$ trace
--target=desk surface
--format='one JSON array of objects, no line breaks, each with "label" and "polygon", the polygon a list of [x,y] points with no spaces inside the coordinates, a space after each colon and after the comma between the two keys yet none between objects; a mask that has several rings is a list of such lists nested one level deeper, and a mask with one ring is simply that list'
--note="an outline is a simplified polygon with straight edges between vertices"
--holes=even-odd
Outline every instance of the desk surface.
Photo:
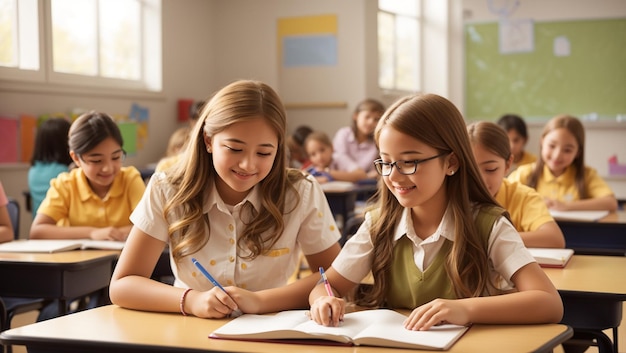
[{"label": "desk surface", "polygon": [[107,287],[109,284],[113,269],[113,266],[119,255],[120,251],[102,250],[74,250],[50,254],[46,253],[0,253],[0,295],[18,297],[58,299],[62,301],[61,306],[65,300],[82,296]]},{"label": "desk surface", "polygon": [[604,223],[621,224],[626,225],[626,211],[624,210],[617,210],[619,211],[609,213],[607,216],[603,218],[598,221],[600,223]]},{"label": "desk surface", "polygon": [[545,272],[558,290],[563,290],[596,293],[604,293],[615,294],[621,296],[626,300],[626,279],[623,272],[626,267],[626,257],[612,256],[574,255],[569,262],[564,268],[544,268]]},{"label": "desk surface", "polygon": [[4,252],[0,252],[0,264],[13,262],[16,263],[34,263],[44,265],[61,265],[66,266],[70,264],[82,265],[89,261],[113,258],[117,258],[121,252],[117,250],[71,250],[73,251],[68,251],[53,253],[26,253]]},{"label": "desk surface", "polygon": [[[212,339],[208,338],[209,334],[229,320],[210,320],[176,314],[155,313],[130,310],[121,308],[114,305],[109,305],[5,331],[0,334],[0,341],[5,344],[26,345],[31,349],[45,348],[49,351],[79,348],[85,351],[115,351],[204,352],[210,351],[223,352],[245,351],[250,352],[390,352],[398,353],[399,349],[385,349],[378,347],[347,347],[250,342]],[[493,352],[497,351],[518,352],[548,352],[573,335],[571,327],[558,324],[548,325],[475,325],[447,352]]]}]

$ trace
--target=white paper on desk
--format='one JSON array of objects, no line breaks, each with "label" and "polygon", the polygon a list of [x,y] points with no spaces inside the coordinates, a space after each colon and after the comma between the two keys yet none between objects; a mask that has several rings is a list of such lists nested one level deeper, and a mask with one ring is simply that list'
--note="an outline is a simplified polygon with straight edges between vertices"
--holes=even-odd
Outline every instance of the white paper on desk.
[{"label": "white paper on desk", "polygon": [[550,210],[550,214],[557,220],[583,221],[590,221],[592,222],[597,221],[605,217],[609,214],[609,211],[604,210],[598,211],[564,211]]},{"label": "white paper on desk", "polygon": [[341,181],[329,181],[331,182],[322,183],[321,186],[323,191],[328,192],[336,192],[347,191],[355,188],[355,184],[351,182]]},{"label": "white paper on desk", "polygon": [[117,250],[121,250],[125,243],[118,241],[105,241],[81,239],[72,240],[62,239],[30,239],[28,240],[18,240],[0,244],[0,252],[40,253],[52,253],[83,249]]}]

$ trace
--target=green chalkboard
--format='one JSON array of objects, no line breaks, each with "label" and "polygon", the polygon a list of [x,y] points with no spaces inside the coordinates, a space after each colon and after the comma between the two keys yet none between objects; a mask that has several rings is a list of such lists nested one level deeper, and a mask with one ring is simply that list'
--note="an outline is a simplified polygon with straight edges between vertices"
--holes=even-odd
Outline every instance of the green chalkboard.
[{"label": "green chalkboard", "polygon": [[[501,53],[499,43],[499,23],[468,24],[464,25],[465,45],[465,72],[466,118],[473,120],[493,120],[505,113],[517,113],[531,120],[548,118],[564,113],[582,117],[595,112],[600,118],[615,119],[617,114],[626,114],[626,19],[607,19],[552,22],[535,22],[532,26],[533,49],[526,52]],[[565,39],[569,44],[569,55],[555,55],[555,41]]]}]

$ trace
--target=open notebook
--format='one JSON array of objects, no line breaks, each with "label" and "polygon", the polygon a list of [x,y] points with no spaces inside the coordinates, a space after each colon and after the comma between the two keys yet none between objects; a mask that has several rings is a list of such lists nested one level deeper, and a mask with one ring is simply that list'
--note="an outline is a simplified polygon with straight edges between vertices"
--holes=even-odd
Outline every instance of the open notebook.
[{"label": "open notebook", "polygon": [[85,239],[68,240],[46,239],[34,239],[32,240],[18,240],[0,244],[0,252],[27,252],[42,253],[53,253],[81,249],[121,250],[125,243],[120,241],[95,240]]},{"label": "open notebook", "polygon": [[566,265],[574,254],[574,250],[570,249],[552,248],[528,248],[528,249],[537,262],[541,267],[555,267],[562,268],[566,266]]},{"label": "open notebook", "polygon": [[245,314],[232,320],[210,334],[211,338],[276,342],[285,343],[302,343],[305,339],[308,343],[319,344],[332,344],[359,345],[416,349],[447,350],[465,333],[468,327],[455,325],[443,325],[434,327],[427,331],[413,331],[405,329],[402,325],[407,316],[392,310],[384,309],[377,309],[348,313],[344,314],[344,320],[339,327],[327,327],[320,325],[309,319],[305,310],[293,310],[280,312],[275,315],[263,315]]}]

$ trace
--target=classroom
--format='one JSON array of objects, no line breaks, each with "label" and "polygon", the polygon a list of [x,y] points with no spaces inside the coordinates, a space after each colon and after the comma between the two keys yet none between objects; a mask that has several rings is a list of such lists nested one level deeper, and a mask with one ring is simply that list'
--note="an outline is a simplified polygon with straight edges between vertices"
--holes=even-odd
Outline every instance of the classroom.
[{"label": "classroom", "polygon": [[[376,19],[378,7],[377,0],[314,1],[292,0],[160,0],[152,0],[160,5],[161,56],[153,62],[162,65],[159,90],[153,91],[77,86],[15,80],[0,73],[0,117],[16,118],[23,114],[37,115],[60,112],[68,113],[77,109],[93,109],[115,114],[127,114],[135,103],[148,111],[147,133],[134,153],[128,155],[124,164],[144,168],[157,162],[165,152],[167,140],[174,130],[188,123],[178,120],[180,100],[202,101],[221,87],[237,79],[260,80],[275,88],[286,105],[289,129],[306,124],[331,136],[340,128],[349,124],[352,111],[357,103],[367,97],[378,99],[388,106],[407,92],[383,90],[378,85],[378,63]],[[485,30],[491,34],[505,12],[509,14],[508,19],[535,26],[535,35],[540,36],[541,25],[580,22],[601,23],[616,20],[620,22],[622,33],[615,33],[609,42],[622,41],[621,55],[626,55],[626,2],[622,0],[565,0],[543,1],[528,0],[506,1],[484,0],[421,0],[421,59],[420,79],[421,91],[438,94],[451,100],[468,120],[494,120],[505,112],[476,109],[476,105],[489,105],[484,95],[494,91],[478,91],[468,83],[469,75],[477,73],[466,56],[472,45],[466,41],[468,31]],[[601,107],[576,111],[534,111],[528,114],[529,140],[526,148],[536,155],[539,150],[539,139],[544,123],[555,114],[568,113],[583,119],[586,131],[586,163],[595,169],[609,184],[619,200],[626,200],[626,175],[609,175],[608,160],[615,155],[621,164],[626,164],[626,67],[621,64],[620,71],[608,74],[622,83],[620,87],[608,87],[608,95],[615,95],[622,102],[605,110]],[[282,65],[279,26],[280,20],[319,15],[334,17],[337,22],[334,34],[337,45],[333,65],[317,67],[289,68]],[[28,189],[27,178],[29,162],[0,163],[0,179],[8,196],[18,200],[22,210],[26,208],[23,191]],[[22,212],[19,238],[27,238],[31,220],[30,213]],[[590,93],[598,89],[591,80],[583,82]],[[622,338],[621,350],[626,349],[626,338]],[[511,104],[527,98],[513,98]],[[562,84],[567,85],[567,78],[563,78]],[[596,38],[600,42],[607,38]]]}]

